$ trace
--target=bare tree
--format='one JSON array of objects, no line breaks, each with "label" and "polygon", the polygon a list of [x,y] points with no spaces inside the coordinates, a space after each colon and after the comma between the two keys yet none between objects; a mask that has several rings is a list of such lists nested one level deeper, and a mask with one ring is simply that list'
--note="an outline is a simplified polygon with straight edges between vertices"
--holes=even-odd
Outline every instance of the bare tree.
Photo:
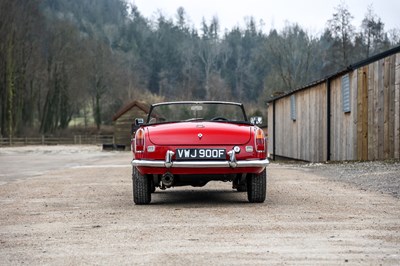
[{"label": "bare tree", "polygon": [[109,76],[109,65],[108,58],[110,58],[108,47],[99,43],[95,46],[92,57],[91,66],[89,71],[90,89],[90,94],[92,98],[93,115],[98,131],[102,123],[102,106],[101,102],[102,98],[106,93],[109,88],[110,84]]},{"label": "bare tree", "polygon": [[269,40],[267,48],[273,60],[276,64],[276,69],[284,86],[284,90],[288,90],[296,88],[308,82],[312,76],[310,69],[312,64],[313,46],[313,40],[296,24],[292,26],[286,26],[280,35],[272,35]]},{"label": "bare tree", "polygon": [[364,40],[365,50],[365,57],[368,58],[372,52],[373,53],[380,51],[380,47],[384,41],[384,24],[381,20],[374,12],[371,5],[369,6],[366,14],[363,20],[361,25],[362,31],[361,33]]},{"label": "bare tree", "polygon": [[199,40],[198,46],[198,56],[203,66],[204,76],[205,74],[204,82],[204,86],[206,94],[205,97],[206,99],[210,99],[211,95],[210,86],[210,81],[212,72],[216,65],[217,59],[219,52],[219,43],[218,36],[219,26],[219,22],[217,17],[213,17],[213,18],[209,27],[203,18],[202,27],[203,35],[201,40]]},{"label": "bare tree", "polygon": [[0,110],[1,116],[1,135],[12,136],[19,132],[27,125],[31,125],[33,121],[33,105],[29,96],[33,95],[29,90],[30,81],[27,76],[32,76],[32,73],[37,73],[37,69],[31,65],[34,56],[38,48],[35,35],[38,33],[38,26],[41,22],[41,17],[38,11],[38,1],[28,1],[16,0],[14,1],[2,1],[0,4],[0,60],[0,78],[1,106]]},{"label": "bare tree", "polygon": [[340,3],[338,7],[335,8],[336,12],[333,15],[332,19],[328,20],[328,26],[333,36],[339,44],[341,53],[342,61],[342,67],[349,65],[349,56],[352,44],[351,42],[354,35],[354,31],[355,31],[354,27],[351,23],[353,17],[344,3]]}]

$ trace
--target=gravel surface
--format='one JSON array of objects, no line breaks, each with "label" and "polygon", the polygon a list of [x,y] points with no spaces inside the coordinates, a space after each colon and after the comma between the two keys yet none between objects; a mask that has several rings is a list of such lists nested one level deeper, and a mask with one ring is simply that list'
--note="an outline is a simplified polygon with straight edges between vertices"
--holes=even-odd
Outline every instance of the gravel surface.
[{"label": "gravel surface", "polygon": [[300,164],[299,166],[313,172],[317,172],[331,180],[344,182],[356,185],[361,189],[371,191],[376,191],[389,194],[400,199],[400,161],[396,160],[391,160],[389,161],[356,162],[354,162],[315,164]]},{"label": "gravel surface", "polygon": [[[183,187],[163,191],[157,190],[152,196],[152,204],[145,206],[133,205],[132,198],[130,152],[103,152],[97,147],[76,147],[0,148],[0,210],[0,265],[233,265],[264,265],[268,264],[295,265],[400,265],[400,200],[398,196],[399,162],[381,162],[330,164],[314,164],[273,162],[268,168],[267,201],[262,204],[251,204],[247,202],[246,194],[233,191],[230,183],[212,182],[202,188]],[[35,171],[30,172],[27,166],[36,166]]]}]

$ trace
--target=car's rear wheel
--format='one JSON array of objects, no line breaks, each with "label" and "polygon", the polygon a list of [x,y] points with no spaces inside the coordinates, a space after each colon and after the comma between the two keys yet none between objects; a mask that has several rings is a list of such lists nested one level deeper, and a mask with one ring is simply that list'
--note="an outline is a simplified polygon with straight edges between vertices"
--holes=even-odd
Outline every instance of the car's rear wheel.
[{"label": "car's rear wheel", "polygon": [[133,200],[136,204],[140,205],[145,204],[149,204],[151,201],[151,183],[150,179],[146,176],[141,174],[140,173],[134,166],[132,170],[133,190]]},{"label": "car's rear wheel", "polygon": [[266,197],[266,183],[267,185],[266,169],[265,169],[259,174],[249,174],[247,178],[247,193],[249,202],[254,203],[261,203],[265,201]]}]

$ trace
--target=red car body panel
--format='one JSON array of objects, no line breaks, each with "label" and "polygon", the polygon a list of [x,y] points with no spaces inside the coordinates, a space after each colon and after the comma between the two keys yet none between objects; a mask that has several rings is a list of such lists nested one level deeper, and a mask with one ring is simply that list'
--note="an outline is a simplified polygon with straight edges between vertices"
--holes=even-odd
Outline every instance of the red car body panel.
[{"label": "red car body panel", "polygon": [[[246,147],[254,147],[255,143],[254,135],[257,127],[248,125],[217,122],[182,122],[178,123],[172,123],[149,126],[145,127],[145,147],[153,146],[155,151],[149,152],[146,148],[143,152],[135,153],[135,159],[158,160],[164,160],[166,152],[169,150],[175,152],[177,148],[192,148],[196,147],[207,148],[221,148],[227,151],[232,150],[234,146],[240,147],[241,152],[235,157],[238,161],[243,160],[262,159],[266,158],[265,150],[260,152],[254,149],[251,151],[246,151]],[[138,169],[142,174],[163,174],[167,172],[174,174],[226,174],[249,173],[259,173],[265,168],[259,167],[229,168],[171,168],[147,167],[139,166]],[[175,161],[176,154],[171,158]],[[229,160],[228,154],[226,160]],[[198,134],[202,135],[201,139]]]},{"label": "red car body panel", "polygon": [[[235,124],[218,122],[182,122],[178,123],[174,123],[147,127],[147,132],[149,139],[153,145],[188,145],[193,146],[216,145],[243,145],[249,142],[252,134],[251,129],[248,125]],[[202,134],[200,138],[198,134]]]}]

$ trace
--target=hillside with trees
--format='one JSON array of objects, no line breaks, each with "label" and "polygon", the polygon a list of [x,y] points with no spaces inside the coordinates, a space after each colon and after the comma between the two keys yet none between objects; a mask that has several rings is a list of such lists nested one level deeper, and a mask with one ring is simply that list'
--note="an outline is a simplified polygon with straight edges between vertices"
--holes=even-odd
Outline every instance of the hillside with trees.
[{"label": "hillside with trees", "polygon": [[255,18],[248,18],[244,27],[236,27],[221,33],[218,17],[203,20],[201,28],[197,29],[190,25],[184,7],[179,8],[172,19],[161,14],[154,20],[144,17],[138,8],[122,0],[15,0],[0,2],[0,135],[4,137],[40,134],[57,134],[70,127],[72,121],[78,121],[84,127],[94,126],[99,130],[102,126],[111,124],[112,116],[125,104],[133,100],[139,100],[151,103],[164,100],[229,100],[247,103],[251,113],[264,113],[266,100],[273,95],[305,85],[342,69],[350,64],[391,48],[400,45],[400,29],[385,30],[383,21],[369,7],[361,25],[353,25],[351,14],[343,3],[333,10],[331,19],[327,21],[325,31],[319,36],[312,35],[298,24],[288,24],[281,30],[272,29],[268,32],[262,31]]}]

